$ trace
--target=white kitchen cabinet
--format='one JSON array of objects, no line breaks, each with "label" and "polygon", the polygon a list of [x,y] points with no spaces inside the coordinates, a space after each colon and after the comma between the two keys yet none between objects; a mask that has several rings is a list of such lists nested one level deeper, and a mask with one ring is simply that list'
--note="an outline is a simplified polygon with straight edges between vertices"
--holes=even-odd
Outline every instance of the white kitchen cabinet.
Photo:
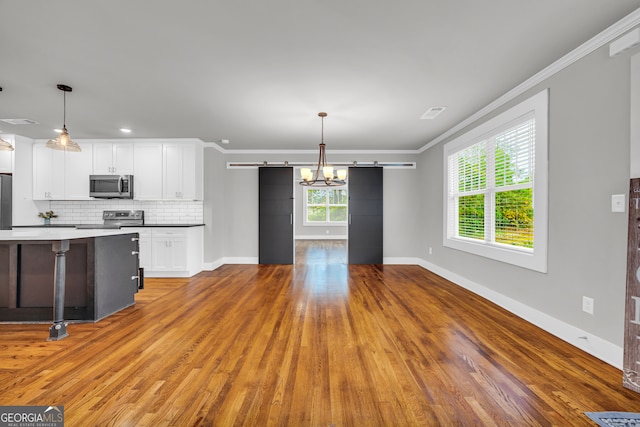
[{"label": "white kitchen cabinet", "polygon": [[94,143],[93,164],[93,174],[98,175],[129,175],[134,173],[134,145],[131,143]]},{"label": "white kitchen cabinet", "polygon": [[[0,151],[0,173],[14,173],[14,151]],[[14,139],[12,136],[0,135],[0,136],[4,140],[15,146]]]},{"label": "white kitchen cabinet", "polygon": [[65,152],[64,167],[64,199],[69,200],[90,200],[89,191],[90,193],[89,177],[92,172],[93,145],[84,143],[81,147],[82,152]]},{"label": "white kitchen cabinet", "polygon": [[202,184],[203,176],[202,159],[203,155],[201,146],[192,143],[163,144],[163,169],[164,173],[163,182],[163,199],[170,200],[184,199],[189,200],[202,200]]},{"label": "white kitchen cabinet", "polygon": [[38,144],[33,146],[33,200],[49,200],[53,199],[60,200],[64,199],[64,186],[65,176],[64,171],[65,155],[65,151],[54,150],[47,148],[43,145]]},{"label": "white kitchen cabinet", "polygon": [[145,277],[190,277],[202,271],[203,255],[203,227],[147,227],[130,228],[132,232],[138,232],[140,237],[140,266],[145,269]]},{"label": "white kitchen cabinet", "polygon": [[187,268],[186,232],[182,230],[168,231],[156,229],[152,234],[152,271],[181,271]]},{"label": "white kitchen cabinet", "polygon": [[159,200],[163,198],[163,171],[162,167],[163,161],[163,148],[161,143],[136,143],[134,146],[134,198],[137,200]]},{"label": "white kitchen cabinet", "polygon": [[92,144],[83,144],[80,152],[68,152],[46,148],[44,144],[34,144],[33,149],[33,200],[89,200],[89,175],[91,174]]}]

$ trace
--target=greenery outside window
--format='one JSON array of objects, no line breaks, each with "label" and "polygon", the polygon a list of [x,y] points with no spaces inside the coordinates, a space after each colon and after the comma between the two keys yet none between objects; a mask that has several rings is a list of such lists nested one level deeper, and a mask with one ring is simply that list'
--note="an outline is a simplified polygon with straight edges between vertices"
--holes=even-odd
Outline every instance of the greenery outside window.
[{"label": "greenery outside window", "polygon": [[546,272],[547,232],[547,136],[548,92],[544,91],[497,116],[445,145],[444,149],[445,171],[445,221],[443,243],[446,246],[543,272]]},{"label": "greenery outside window", "polygon": [[343,187],[341,188],[305,188],[305,208],[304,225],[346,225],[347,221],[347,208],[348,202],[347,189]]}]

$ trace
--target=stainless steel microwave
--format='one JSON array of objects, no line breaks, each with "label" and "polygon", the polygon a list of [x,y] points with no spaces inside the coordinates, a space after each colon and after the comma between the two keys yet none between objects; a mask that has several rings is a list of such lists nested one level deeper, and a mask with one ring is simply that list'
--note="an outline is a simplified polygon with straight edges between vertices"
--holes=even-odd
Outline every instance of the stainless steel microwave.
[{"label": "stainless steel microwave", "polygon": [[133,175],[90,175],[90,197],[99,198],[110,198],[133,199]]}]

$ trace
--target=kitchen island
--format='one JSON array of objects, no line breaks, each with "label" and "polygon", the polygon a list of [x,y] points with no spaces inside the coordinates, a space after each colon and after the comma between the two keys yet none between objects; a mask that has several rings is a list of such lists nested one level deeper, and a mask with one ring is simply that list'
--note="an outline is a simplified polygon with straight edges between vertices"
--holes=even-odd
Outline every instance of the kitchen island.
[{"label": "kitchen island", "polygon": [[0,321],[17,322],[37,322],[52,321],[66,334],[64,320],[83,321],[97,321],[135,303],[134,296],[138,289],[138,233],[125,230],[80,230],[64,228],[36,229],[21,228],[13,230],[0,230]]}]

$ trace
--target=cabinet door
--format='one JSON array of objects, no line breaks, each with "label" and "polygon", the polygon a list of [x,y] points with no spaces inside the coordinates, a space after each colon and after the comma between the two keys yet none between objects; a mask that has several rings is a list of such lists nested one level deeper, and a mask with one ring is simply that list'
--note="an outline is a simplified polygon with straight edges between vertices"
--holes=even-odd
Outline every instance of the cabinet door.
[{"label": "cabinet door", "polygon": [[90,144],[82,144],[82,152],[65,152],[65,166],[64,170],[65,176],[65,183],[64,198],[68,200],[89,200],[89,177],[92,172],[93,146]]},{"label": "cabinet door", "polygon": [[169,238],[163,239],[157,238],[153,238],[151,251],[152,255],[152,266],[151,270],[156,271],[169,271],[186,270],[186,239],[182,238]]},{"label": "cabinet door", "polygon": [[181,271],[187,269],[187,243],[186,239],[182,238],[177,238],[170,240],[171,258],[171,270],[177,270]]},{"label": "cabinet door", "polygon": [[119,143],[113,145],[113,173],[120,175],[129,175],[134,173],[134,145],[129,143]]},{"label": "cabinet door", "polygon": [[93,174],[100,175],[108,175],[114,173],[113,166],[113,148],[112,144],[108,144],[94,144],[93,151]]},{"label": "cabinet door", "polygon": [[168,240],[162,239],[152,239],[152,270],[157,271],[165,271],[170,270],[171,260],[171,251],[169,247]]},{"label": "cabinet door", "polygon": [[163,147],[163,167],[164,171],[163,188],[163,199],[182,199],[183,185],[184,166],[183,159],[183,147],[178,144],[165,144]]},{"label": "cabinet door", "polygon": [[138,200],[158,200],[163,198],[163,174],[162,165],[163,149],[162,144],[136,144],[134,147],[134,198]]},{"label": "cabinet door", "polygon": [[169,271],[186,270],[187,266],[187,233],[185,229],[167,228],[161,228],[153,229],[152,234],[152,270],[157,271]]},{"label": "cabinet door", "polygon": [[190,144],[182,147],[182,187],[180,191],[180,199],[194,200],[198,199],[197,195],[196,174],[195,172],[196,168],[196,148],[194,144]]},{"label": "cabinet door", "polygon": [[65,151],[54,150],[47,148],[43,145],[33,145],[33,200],[48,200],[53,199],[60,200],[64,200],[64,183]]}]

